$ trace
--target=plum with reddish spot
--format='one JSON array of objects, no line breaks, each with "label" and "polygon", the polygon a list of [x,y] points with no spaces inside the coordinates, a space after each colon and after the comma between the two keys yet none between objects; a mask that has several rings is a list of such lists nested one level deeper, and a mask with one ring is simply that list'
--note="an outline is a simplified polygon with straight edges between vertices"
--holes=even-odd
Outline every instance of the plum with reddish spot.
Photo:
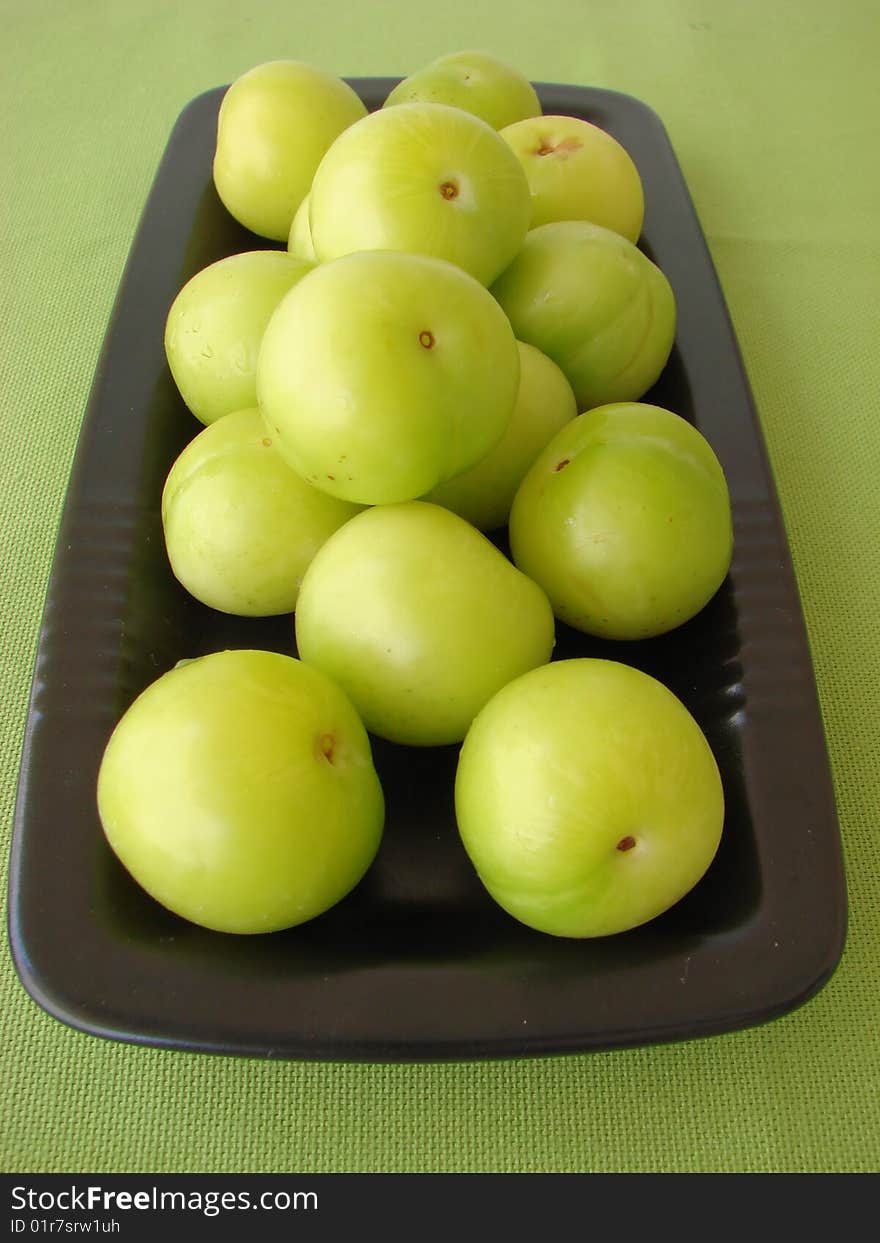
[{"label": "plum with reddish spot", "polygon": [[184,919],[216,931],[243,934],[270,932],[306,922],[334,906],[362,879],[378,850],[384,825],[384,799],[364,727],[346,695],[322,673],[293,658],[272,652],[238,649],[183,662],[152,683],[125,712],[107,744],[98,775],[98,811],[108,843],[134,879],[160,903]]},{"label": "plum with reddish spot", "polygon": [[617,232],[632,242],[636,242],[641,232],[645,208],[644,192],[638,169],[625,147],[603,128],[579,118],[561,115],[547,115],[518,121],[500,132],[521,163],[529,184],[532,202],[531,228],[557,220],[586,220]]},{"label": "plum with reddish spot", "polygon": [[554,662],[527,673],[505,686],[474,719],[462,746],[456,775],[455,806],[461,840],[488,893],[506,912],[533,929],[559,937],[588,938],[618,934],[651,920],[681,900],[701,880],[717,852],[723,828],[724,797],[718,768],[704,733],[679,699],[659,682],[634,668],[608,660],[579,659]]},{"label": "plum with reddish spot", "polygon": [[732,556],[733,534],[730,498],[724,471],[711,446],[695,427],[673,412],[643,403],[617,403],[586,412],[564,427],[536,460],[520,486],[511,509],[509,532],[514,562],[545,589],[560,620],[587,633],[611,639],[632,640],[663,634],[689,620],[709,602],[726,576]]}]

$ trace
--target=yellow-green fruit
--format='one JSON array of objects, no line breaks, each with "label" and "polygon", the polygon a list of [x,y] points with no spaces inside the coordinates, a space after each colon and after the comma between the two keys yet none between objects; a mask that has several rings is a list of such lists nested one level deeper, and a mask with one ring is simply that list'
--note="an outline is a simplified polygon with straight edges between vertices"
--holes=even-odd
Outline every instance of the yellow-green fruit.
[{"label": "yellow-green fruit", "polygon": [[316,67],[298,61],[280,60],[258,65],[234,81],[225,94],[220,108],[213,172],[217,193],[228,210],[240,223],[258,235],[286,242],[295,213],[306,194],[322,157],[340,133],[368,112],[360,98],[343,80]]},{"label": "yellow-green fruit", "polygon": [[674,340],[676,313],[674,294],[664,273],[636,246],[618,233],[587,221],[555,221],[530,230],[518,255],[491,288],[510,321],[517,338],[537,347],[556,362],[571,384],[581,411],[611,402],[638,400],[657,381],[669,357]]},{"label": "yellow-green fruit", "polygon": [[448,508],[482,531],[492,531],[506,524],[517,488],[538,454],[558,430],[578,413],[574,395],[564,375],[554,362],[532,346],[517,341],[520,360],[520,384],[511,419],[500,442],[472,467],[437,486],[424,499]]},{"label": "yellow-green fruit", "polygon": [[523,118],[541,115],[541,105],[534,88],[521,72],[498,58],[480,51],[463,51],[441,56],[397,85],[385,101],[384,107],[413,102],[443,103],[470,112],[499,130]]},{"label": "yellow-green fruit", "polygon": [[336,905],[360,880],[376,855],[384,824],[384,799],[364,727],[344,694],[326,676],[291,657],[268,651],[239,650],[214,653],[179,665],[153,682],[126,711],[110,738],[101,763],[97,789],[98,814],[110,846],[136,881],[162,905],[188,921],[221,932],[244,934],[265,933],[300,924]]},{"label": "yellow-green fruit", "polygon": [[261,342],[269,319],[283,297],[314,265],[279,251],[250,251],[216,261],[190,279],[176,297],[167,316],[164,341],[166,356],[172,376],[187,407],[202,423],[209,424],[231,412],[256,404],[256,363]]},{"label": "yellow-green fruit", "polygon": [[511,262],[522,244],[529,224],[530,202],[526,176],[510,147],[490,125],[467,112],[443,104],[409,103],[373,112],[343,133],[321,162],[310,191],[310,228],[316,256],[322,263],[356,251],[393,250],[434,256],[458,265],[483,284],[488,284]]},{"label": "yellow-green fruit", "polygon": [[730,567],[733,539],[730,499],[723,469],[710,445],[696,428],[671,411],[643,403],[619,403],[591,410],[566,425],[542,451],[520,486],[511,509],[509,532],[512,555],[517,566],[544,588],[559,618],[582,631],[609,639],[636,640],[664,633],[693,618],[718,590]]},{"label": "yellow-green fruit", "polygon": [[550,115],[523,120],[504,128],[500,133],[519,159],[528,180],[532,199],[531,228],[553,221],[582,219],[610,229],[636,243],[641,232],[645,208],[643,188],[638,170],[626,149],[611,135],[596,125],[571,116]]},{"label": "yellow-green fruit", "polygon": [[723,828],[724,798],[718,767],[706,738],[686,707],[663,684],[634,668],[608,660],[582,659],[555,662],[525,674],[502,689],[475,719],[460,753],[455,789],[456,815],[463,845],[490,895],[512,916],[536,930],[560,937],[583,938],[616,935],[651,920],[680,900],[702,878],[716,854]]},{"label": "yellow-green fruit", "polygon": [[302,659],[321,669],[345,690],[369,730],[394,742],[431,747],[461,741],[473,717],[496,691],[519,674],[550,659],[555,639],[552,610],[543,592],[467,522],[442,507],[418,501],[372,508],[357,516],[332,536],[315,557],[304,578],[296,618],[297,646]]},{"label": "yellow-green fruit", "polygon": [[267,616],[293,612],[296,605],[301,580],[313,557],[326,539],[361,508],[320,491],[303,481],[278,454],[256,408],[232,413],[201,431],[180,454],[168,476],[162,496],[162,518],[168,556],[175,575],[192,595],[213,609],[238,616]]},{"label": "yellow-green fruit", "polygon": [[384,504],[413,499],[480,459],[500,440],[511,417],[519,381],[519,355],[509,321],[486,289],[459,267],[425,255],[379,250],[349,254],[318,266],[281,302],[266,330],[258,362],[257,398],[269,433],[293,468],[313,485],[344,499],[364,504]]},{"label": "yellow-green fruit", "polygon": [[296,212],[291,227],[288,239],[288,251],[291,255],[313,263],[317,260],[312,240],[309,219],[309,195],[305,196]]}]

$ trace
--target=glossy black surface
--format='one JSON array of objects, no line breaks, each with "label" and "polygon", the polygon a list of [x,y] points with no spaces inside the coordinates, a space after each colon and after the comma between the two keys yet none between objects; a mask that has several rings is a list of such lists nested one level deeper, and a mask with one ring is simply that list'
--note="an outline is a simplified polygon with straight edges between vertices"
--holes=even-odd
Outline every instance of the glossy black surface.
[{"label": "glossy black surface", "polygon": [[[210,169],[221,88],[193,100],[174,128],[136,237],[100,359],[72,473],[40,635],[15,821],[10,894],[10,937],[19,974],[32,996],[58,1019],[97,1035],[184,1048],[262,1056],[347,1060],[423,1060],[536,1055],[674,1040],[754,1025],[794,1008],[821,987],[838,963],[845,937],[846,899],[838,828],[811,663],[791,563],[752,401],[722,296],[684,181],[660,121],[642,102],[609,91],[539,84],[544,112],[573,114],[602,125],[626,145],[640,170],[648,204],[642,246],[668,275],[680,308],[675,351],[650,399],[690,418],[710,440],[728,474],[737,545],[730,577],[704,613],[673,634],[642,644],[603,644],[560,626],[556,657],[597,654],[625,660],[659,677],[685,702],[706,732],[721,768],[728,805],[723,844],[709,872],[692,893],[663,917],[620,937],[584,942],[547,938],[512,921],[486,897],[458,842],[451,803],[457,748],[419,751],[375,741],[375,757],[389,805],[385,838],[375,865],[353,895],[313,923],[271,936],[236,938],[191,927],[159,907],[129,879],[103,840],[95,808],[95,782],[103,748],[116,720],[139,691],[183,657],[228,647],[262,646],[293,653],[291,618],[256,621],[223,617],[189,599],[167,567],[159,515],[160,490],[173,459],[200,427],[185,410],[167,371],[162,342],[166,310],[183,283],[205,264],[234,251],[267,246],[233,223],[215,196]],[[369,107],[379,106],[392,80],[353,80]]]}]

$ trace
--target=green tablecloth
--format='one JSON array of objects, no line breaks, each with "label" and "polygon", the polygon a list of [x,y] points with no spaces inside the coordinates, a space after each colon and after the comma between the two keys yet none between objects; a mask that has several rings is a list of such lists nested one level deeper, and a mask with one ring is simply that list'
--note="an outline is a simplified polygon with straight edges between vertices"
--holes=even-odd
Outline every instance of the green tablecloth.
[{"label": "green tablecloth", "polygon": [[0,812],[4,898],[14,794],[40,612],[67,477],[94,366],[128,248],[168,133],[187,100],[262,61],[289,55],[347,75],[404,74],[444,51],[470,46],[496,51],[534,79],[611,87],[641,97],[660,112],[682,163],[721,278],[752,382],[782,502],[809,628],[838,797],[851,903],[848,948],[830,984],[805,1007],[764,1027],[679,1045],[550,1059],[456,1065],[363,1066],[246,1061],[122,1046],[74,1032],[43,1013],[21,989],[6,947],[0,957],[0,1167],[9,1171],[418,1171],[872,1170],[880,1158],[880,887],[878,881],[880,611],[880,242],[880,90],[876,64],[880,17],[875,1],[716,0],[544,0],[544,4],[314,0],[211,0],[1,0],[2,310],[0,465],[2,470]]}]

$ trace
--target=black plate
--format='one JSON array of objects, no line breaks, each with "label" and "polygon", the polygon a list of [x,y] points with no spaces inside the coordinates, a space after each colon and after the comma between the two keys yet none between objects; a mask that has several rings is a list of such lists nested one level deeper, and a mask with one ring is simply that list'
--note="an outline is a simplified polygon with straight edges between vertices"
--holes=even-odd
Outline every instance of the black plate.
[{"label": "black plate", "polygon": [[[211,162],[221,88],[198,97],[183,112],[171,136],[131,252],[99,364],[72,472],[40,634],[16,812],[11,873],[10,929],[13,954],[25,987],[46,1010],[76,1028],[116,1039],[225,1053],[332,1060],[426,1060],[535,1055],[668,1041],[736,1029],[773,1018],[801,1004],[821,987],[837,965],[845,941],[846,901],[838,825],[808,646],[784,531],[749,390],[717,279],[686,187],[661,122],[644,103],[613,92],[545,84],[538,87],[545,112],[575,114],[605,127],[629,148],[644,181],[647,203],[643,247],[668,276],[680,307],[675,351],[650,399],[692,419],[716,449],[730,483],[737,541],[730,577],[704,613],[673,634],[641,644],[602,644],[560,627],[556,656],[609,655],[647,670],[677,693],[701,723],[719,760],[728,804],[720,854],[695,890],[666,915],[628,934],[584,943],[541,936],[508,918],[484,893],[459,845],[451,800],[457,747],[419,752],[376,742],[375,757],[389,803],[386,837],[370,874],[342,904],[306,926],[269,936],[241,938],[199,930],[161,909],[130,880],[104,842],[95,810],[96,773],[110,730],[137,693],[180,658],[223,648],[259,646],[293,652],[291,618],[260,621],[227,618],[197,604],[177,585],[167,565],[158,512],[166,470],[199,426],[185,410],[168,374],[162,345],[166,310],[183,283],[201,267],[234,251],[266,246],[232,222],[212,189]],[[379,106],[394,81],[370,78],[352,82],[369,107]]]}]

